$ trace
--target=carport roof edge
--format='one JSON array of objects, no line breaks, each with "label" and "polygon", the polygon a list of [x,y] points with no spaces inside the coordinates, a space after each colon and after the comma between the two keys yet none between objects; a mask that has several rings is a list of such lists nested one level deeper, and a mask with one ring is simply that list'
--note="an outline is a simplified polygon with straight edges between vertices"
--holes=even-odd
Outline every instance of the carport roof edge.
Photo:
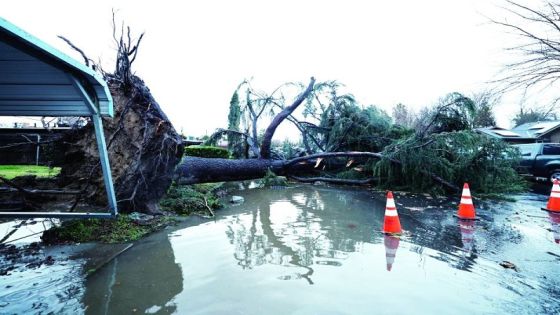
[{"label": "carport roof edge", "polygon": [[105,95],[102,96],[108,101],[107,110],[102,112],[102,116],[113,116],[113,100],[107,84],[100,74],[50,45],[23,30],[0,16],[0,35],[4,34],[16,40],[27,49],[36,54],[41,54],[41,56],[53,62],[60,69],[68,73],[81,75],[92,85],[97,85],[101,87]]}]

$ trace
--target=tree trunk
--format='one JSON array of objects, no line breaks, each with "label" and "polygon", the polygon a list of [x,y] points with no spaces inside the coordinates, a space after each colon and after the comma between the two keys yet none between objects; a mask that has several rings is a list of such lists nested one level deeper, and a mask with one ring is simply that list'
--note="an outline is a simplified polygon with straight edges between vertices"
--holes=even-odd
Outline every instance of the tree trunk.
[{"label": "tree trunk", "polygon": [[[275,174],[288,176],[297,179],[294,175],[303,171],[310,171],[314,169],[311,161],[320,158],[346,157],[363,158],[373,158],[380,159],[385,157],[380,153],[366,152],[327,152],[286,160],[251,159],[239,160],[186,157],[178,167],[175,177],[176,181],[180,184],[193,184],[197,183],[229,181],[256,179],[264,177],[268,169],[272,170]],[[447,181],[436,174],[426,171],[422,171],[423,174],[430,177],[436,182],[452,191],[459,191],[459,187]],[[342,184],[366,184],[364,180],[357,181],[351,180],[345,181],[335,181]],[[389,160],[394,164],[399,166],[403,164],[394,158]],[[374,179],[366,179],[370,182]]]},{"label": "tree trunk", "polygon": [[237,160],[212,158],[185,157],[178,168],[175,181],[179,184],[191,184],[209,182],[234,181],[260,178],[264,177],[269,168],[276,173],[281,172],[284,161],[258,159],[243,159]]},{"label": "tree trunk", "polygon": [[311,76],[310,82],[308,86],[304,92],[293,102],[293,104],[287,107],[274,117],[272,121],[269,125],[265,131],[262,142],[260,152],[260,157],[263,159],[271,159],[271,146],[272,138],[276,130],[280,123],[290,115],[309,95],[313,90],[315,82],[315,78]]}]

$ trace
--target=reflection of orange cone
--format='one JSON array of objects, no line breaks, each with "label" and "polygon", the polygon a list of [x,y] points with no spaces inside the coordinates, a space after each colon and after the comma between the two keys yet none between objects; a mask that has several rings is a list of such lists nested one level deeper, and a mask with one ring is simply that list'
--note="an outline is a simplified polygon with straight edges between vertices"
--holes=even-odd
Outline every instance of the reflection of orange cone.
[{"label": "reflection of orange cone", "polygon": [[546,208],[541,209],[549,211],[554,212],[560,212],[560,184],[559,182],[556,178],[553,183],[552,191],[551,192],[548,203]]},{"label": "reflection of orange cone", "polygon": [[459,224],[463,246],[463,249],[469,253],[472,249],[473,245],[475,228],[475,224],[473,220],[459,220]]},{"label": "reflection of orange cone", "polygon": [[389,235],[385,235],[384,238],[384,242],[386,254],[387,270],[387,271],[391,271],[399,244],[400,240],[398,237]]},{"label": "reflection of orange cone", "polygon": [[560,244],[560,213],[551,213],[553,212],[549,213],[549,217],[551,224],[555,243]]},{"label": "reflection of orange cone", "polygon": [[400,234],[402,231],[401,227],[400,222],[391,190],[387,194],[387,198],[386,205],[384,222],[383,229],[383,233],[396,234]]},{"label": "reflection of orange cone", "polygon": [[476,219],[475,214],[475,209],[472,200],[468,183],[464,183],[461,199],[459,207],[457,216],[461,219],[468,220],[474,220]]}]

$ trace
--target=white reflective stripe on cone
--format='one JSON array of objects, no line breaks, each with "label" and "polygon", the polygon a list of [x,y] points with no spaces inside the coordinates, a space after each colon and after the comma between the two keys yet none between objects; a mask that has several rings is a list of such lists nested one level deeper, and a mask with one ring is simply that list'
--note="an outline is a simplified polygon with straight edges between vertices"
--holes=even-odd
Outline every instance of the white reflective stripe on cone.
[{"label": "white reflective stripe on cone", "polygon": [[390,198],[388,199],[387,200],[386,207],[394,207],[392,208],[396,207],[394,200],[395,199]]},{"label": "white reflective stripe on cone", "polygon": [[386,210],[385,212],[385,216],[389,216],[394,217],[398,216],[398,214],[396,210]]},{"label": "white reflective stripe on cone", "polygon": [[463,191],[462,195],[465,196],[471,197],[469,196],[471,196],[470,189],[468,188],[464,188]]},{"label": "white reflective stripe on cone", "polygon": [[393,256],[396,254],[398,248],[393,249],[389,248],[386,248],[386,256],[394,255]]},{"label": "white reflective stripe on cone", "polygon": [[464,204],[473,204],[472,201],[472,199],[468,198],[470,199],[465,198],[461,198],[461,203]]},{"label": "white reflective stripe on cone", "polygon": [[560,192],[552,192],[550,196],[550,197],[555,198],[560,198]]}]

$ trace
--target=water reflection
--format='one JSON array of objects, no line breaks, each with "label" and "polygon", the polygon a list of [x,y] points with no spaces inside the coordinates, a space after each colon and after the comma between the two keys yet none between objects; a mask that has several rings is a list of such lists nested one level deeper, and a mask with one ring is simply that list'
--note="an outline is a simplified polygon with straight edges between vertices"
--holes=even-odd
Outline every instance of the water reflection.
[{"label": "water reflection", "polygon": [[463,220],[459,219],[459,225],[461,236],[461,240],[463,245],[462,247],[465,252],[470,253],[472,252],[473,248],[474,240],[475,224],[474,220]]},{"label": "water reflection", "polygon": [[357,212],[347,208],[349,201],[348,194],[336,193],[324,194],[318,190],[301,190],[297,192],[286,190],[263,191],[264,196],[272,192],[275,197],[265,196],[253,205],[247,203],[248,215],[234,216],[228,221],[226,234],[230,242],[235,248],[234,257],[241,268],[250,269],[266,264],[279,265],[286,267],[293,267],[294,271],[277,277],[282,280],[305,280],[308,284],[313,285],[314,265],[331,266],[335,267],[342,266],[344,260],[348,258],[348,253],[359,251],[364,241],[370,241],[370,227],[366,224],[358,225],[364,218],[354,218]]},{"label": "water reflection", "polygon": [[391,271],[395,260],[397,250],[399,246],[400,238],[396,236],[384,235],[384,241],[386,257],[386,265],[387,271]]},{"label": "water reflection", "polygon": [[549,220],[551,224],[551,227],[555,243],[560,244],[560,213],[557,213],[549,212]]},{"label": "water reflection", "polygon": [[86,285],[87,289],[83,301],[87,314],[126,314],[133,313],[170,314],[175,313],[177,308],[172,299],[183,290],[183,280],[181,268],[175,261],[174,253],[167,235],[161,233],[160,237],[135,245],[132,250],[127,251],[114,260],[108,265],[87,278]]}]

